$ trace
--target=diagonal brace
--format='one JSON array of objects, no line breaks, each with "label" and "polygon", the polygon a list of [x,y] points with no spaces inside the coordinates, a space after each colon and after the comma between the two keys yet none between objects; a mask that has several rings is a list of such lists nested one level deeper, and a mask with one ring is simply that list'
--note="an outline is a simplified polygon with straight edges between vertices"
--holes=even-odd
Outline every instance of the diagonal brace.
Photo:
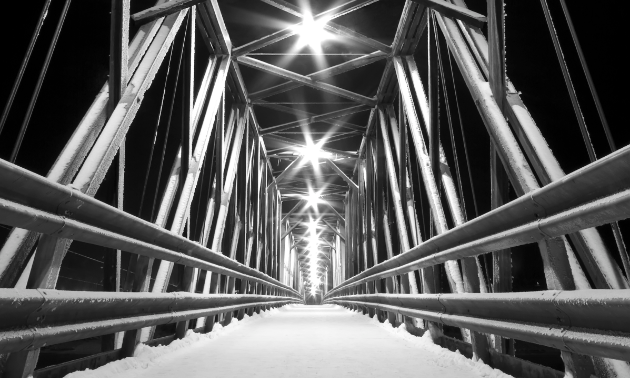
[{"label": "diagonal brace", "polygon": [[414,2],[421,4],[438,12],[447,17],[454,18],[472,26],[480,28],[484,27],[487,20],[485,16],[465,8],[458,6],[446,1],[440,0],[411,0]]},{"label": "diagonal brace", "polygon": [[329,159],[325,159],[326,163],[345,181],[346,181],[351,188],[357,190],[359,189],[358,185],[341,170],[333,161]]},{"label": "diagonal brace", "polygon": [[173,0],[160,4],[159,4],[136,13],[131,16],[136,25],[142,25],[177,12],[183,9],[197,5],[206,0]]},{"label": "diagonal brace", "polygon": [[[387,58],[389,56],[381,51],[377,51],[370,54],[365,55],[316,72],[315,72],[306,76],[315,80],[323,80],[370,64]],[[301,87],[303,85],[292,81],[288,81],[250,94],[250,100],[255,101],[277,94]]]},{"label": "diagonal brace", "polygon": [[282,240],[287,236],[298,226],[300,222],[297,222],[286,231],[282,234],[281,239]]},{"label": "diagonal brace", "polygon": [[328,222],[324,219],[322,217],[322,220],[328,227],[329,228],[338,236],[343,240],[345,241],[345,237],[337,230]]},{"label": "diagonal brace", "polygon": [[371,106],[376,106],[376,100],[329,84],[314,80],[311,78],[262,61],[245,56],[239,56],[237,59],[238,62],[245,65],[292,81],[297,82],[315,89],[321,90],[342,97],[355,101],[359,103]]},{"label": "diagonal brace", "polygon": [[367,110],[369,110],[369,107],[362,105],[356,105],[356,106],[327,113],[289,122],[284,124],[274,126],[261,130],[260,134],[264,135],[281,131],[289,129],[300,126],[305,126],[313,123],[325,121],[350,115]]}]

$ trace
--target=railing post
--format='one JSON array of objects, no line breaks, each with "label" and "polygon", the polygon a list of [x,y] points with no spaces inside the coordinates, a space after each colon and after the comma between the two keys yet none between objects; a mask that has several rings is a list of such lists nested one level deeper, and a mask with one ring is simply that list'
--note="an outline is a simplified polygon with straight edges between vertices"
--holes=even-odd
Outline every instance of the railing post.
[{"label": "railing post", "polygon": [[[492,292],[498,293],[512,291],[512,264],[511,249],[507,248],[499,251],[493,252],[492,256],[493,266],[493,273]],[[491,208],[494,209],[508,202],[508,198],[509,182],[506,174],[498,159],[494,146],[490,146],[490,153],[491,191]],[[495,350],[501,353],[514,354],[514,341],[493,335],[492,334],[491,339]]]}]

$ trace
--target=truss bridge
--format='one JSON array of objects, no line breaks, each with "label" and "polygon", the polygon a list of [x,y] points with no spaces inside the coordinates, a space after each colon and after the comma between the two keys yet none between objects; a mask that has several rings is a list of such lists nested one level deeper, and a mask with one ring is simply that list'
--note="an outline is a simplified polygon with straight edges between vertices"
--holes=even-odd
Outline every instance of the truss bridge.
[{"label": "truss bridge", "polygon": [[625,242],[630,235],[630,152],[621,58],[612,54],[624,45],[624,12],[593,2],[489,0],[42,0],[6,3],[0,129],[0,376],[8,378],[166,377],[247,376],[284,377],[425,377],[630,378],[630,258]]}]

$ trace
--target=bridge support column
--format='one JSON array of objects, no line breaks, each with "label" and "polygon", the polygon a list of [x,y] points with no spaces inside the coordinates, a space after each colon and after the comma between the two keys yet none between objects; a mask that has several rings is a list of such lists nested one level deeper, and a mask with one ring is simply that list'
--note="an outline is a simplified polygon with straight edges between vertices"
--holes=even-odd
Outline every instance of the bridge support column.
[{"label": "bridge support column", "polygon": [[[436,13],[437,19],[449,47],[454,56],[474,99],[503,164],[518,195],[522,195],[537,188],[538,184],[504,117],[497,117],[501,112],[491,93],[490,87],[479,71],[470,52],[463,39],[461,32],[453,21]],[[575,278],[583,274],[578,266],[569,263],[572,253],[563,237],[540,242],[539,246],[545,267],[548,289],[575,290]],[[575,375],[587,377],[593,371],[593,365],[589,358],[574,353],[562,352],[566,368],[576,367]]]}]

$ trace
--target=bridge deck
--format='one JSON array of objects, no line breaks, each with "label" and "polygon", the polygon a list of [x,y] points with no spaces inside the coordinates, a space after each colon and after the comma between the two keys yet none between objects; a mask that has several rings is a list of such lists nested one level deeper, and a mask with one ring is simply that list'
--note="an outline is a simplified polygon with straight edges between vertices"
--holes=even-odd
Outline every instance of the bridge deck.
[{"label": "bridge deck", "polygon": [[246,320],[244,324],[232,325],[214,332],[210,335],[193,335],[165,347],[152,348],[144,347],[137,353],[139,357],[118,361],[91,372],[82,372],[71,374],[71,378],[102,378],[111,376],[128,378],[149,377],[153,378],[168,377],[188,378],[199,377],[290,377],[294,378],[321,377],[435,377],[443,378],[480,377],[507,377],[507,375],[432,344],[428,340],[412,336],[401,330],[386,329],[390,325],[379,325],[377,321],[340,307],[328,305],[317,306],[292,305]]}]

